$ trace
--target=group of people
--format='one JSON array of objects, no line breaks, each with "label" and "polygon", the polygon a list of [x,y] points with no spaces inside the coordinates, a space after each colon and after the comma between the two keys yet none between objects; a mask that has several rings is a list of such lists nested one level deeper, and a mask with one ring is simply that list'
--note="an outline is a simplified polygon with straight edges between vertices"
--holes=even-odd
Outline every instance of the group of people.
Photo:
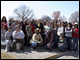
[{"label": "group of people", "polygon": [[[15,22],[13,22],[11,18],[8,23],[8,21],[7,21],[5,16],[3,16],[1,20],[1,41],[5,40],[4,41],[6,42],[6,46],[5,50],[6,52],[9,51],[13,51],[17,43],[21,43],[21,50],[24,50],[24,46],[26,46],[26,45],[30,47],[31,51],[32,49],[33,51],[34,47],[38,47],[45,46],[44,49],[47,50],[51,51],[53,47],[57,48],[59,52],[60,51],[63,52],[67,50],[74,52],[78,52],[78,48],[79,34],[79,23],[72,21],[74,22],[68,23],[67,21],[65,22],[60,20],[56,21],[57,20],[52,21],[48,21],[48,20],[43,21],[40,19],[35,20],[33,19],[30,21],[21,21],[15,20]],[[72,39],[73,41],[73,42],[71,41]],[[10,45],[11,43],[11,47]]]}]

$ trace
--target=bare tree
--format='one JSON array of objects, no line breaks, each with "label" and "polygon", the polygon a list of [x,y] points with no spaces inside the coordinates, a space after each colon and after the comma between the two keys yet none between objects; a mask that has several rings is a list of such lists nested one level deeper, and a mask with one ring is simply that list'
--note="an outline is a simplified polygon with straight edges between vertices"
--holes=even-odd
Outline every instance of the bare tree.
[{"label": "bare tree", "polygon": [[34,19],[34,13],[32,9],[29,9],[31,8],[26,6],[26,5],[21,5],[21,6],[15,9],[13,10],[15,11],[13,11],[15,15],[15,19],[20,20],[24,20],[22,21]]},{"label": "bare tree", "polygon": [[79,22],[79,11],[74,11],[76,12],[72,13],[69,19],[69,22],[75,21],[73,22]]}]

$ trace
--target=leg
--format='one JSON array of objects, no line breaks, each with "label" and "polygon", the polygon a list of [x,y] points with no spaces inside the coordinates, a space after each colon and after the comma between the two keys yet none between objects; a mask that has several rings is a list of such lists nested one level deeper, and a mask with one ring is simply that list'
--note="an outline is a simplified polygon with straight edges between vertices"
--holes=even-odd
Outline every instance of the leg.
[{"label": "leg", "polygon": [[79,38],[76,38],[75,43],[76,41],[76,51],[78,51],[78,42]]},{"label": "leg", "polygon": [[73,51],[75,51],[75,38],[73,38]]},{"label": "leg", "polygon": [[10,43],[12,43],[8,40],[4,40],[6,41],[6,46],[5,50],[8,51],[9,49]]},{"label": "leg", "polygon": [[71,37],[69,37],[69,50],[71,50]]},{"label": "leg", "polygon": [[21,49],[25,48],[24,47],[24,39],[19,40],[19,43],[21,43]]},{"label": "leg", "polygon": [[30,48],[33,48],[37,46],[37,42],[32,41],[31,44]]},{"label": "leg", "polygon": [[49,47],[50,50],[54,44],[54,43],[53,41],[50,45],[50,49]]},{"label": "leg", "polygon": [[16,44],[17,44],[17,40],[13,40],[13,41],[11,49],[12,51],[14,49]]}]

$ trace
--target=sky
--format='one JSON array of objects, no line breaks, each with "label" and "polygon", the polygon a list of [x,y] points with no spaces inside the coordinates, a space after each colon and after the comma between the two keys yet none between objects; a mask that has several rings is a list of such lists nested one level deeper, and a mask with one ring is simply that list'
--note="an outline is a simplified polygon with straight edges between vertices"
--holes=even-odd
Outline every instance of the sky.
[{"label": "sky", "polygon": [[52,18],[51,15],[54,13],[52,12],[59,11],[61,12],[61,16],[63,16],[64,15],[67,19],[68,22],[70,16],[72,16],[70,15],[76,11],[79,11],[79,1],[1,1],[1,19],[2,17],[2,16],[6,16],[7,19],[7,21],[9,16],[14,16],[13,11],[14,9],[19,7],[20,6],[24,4],[32,9],[33,9],[35,16],[37,19],[44,15],[46,15]]}]

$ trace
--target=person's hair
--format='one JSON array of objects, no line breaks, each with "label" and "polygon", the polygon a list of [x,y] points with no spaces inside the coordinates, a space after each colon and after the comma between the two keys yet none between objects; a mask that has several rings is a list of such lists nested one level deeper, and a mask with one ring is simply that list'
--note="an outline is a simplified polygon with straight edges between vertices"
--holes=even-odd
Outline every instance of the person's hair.
[{"label": "person's hair", "polygon": [[26,22],[28,23],[28,26],[30,22],[31,24],[31,21]]},{"label": "person's hair", "polygon": [[9,28],[8,26],[8,29],[12,29],[11,25]]},{"label": "person's hair", "polygon": [[[5,16],[2,17],[2,22],[5,22],[6,24],[7,21]],[[3,18],[5,18],[5,21],[3,21]]]},{"label": "person's hair", "polygon": [[70,28],[72,28],[72,24],[70,24],[72,23],[67,23],[67,27],[68,25],[69,24],[70,26]]}]

